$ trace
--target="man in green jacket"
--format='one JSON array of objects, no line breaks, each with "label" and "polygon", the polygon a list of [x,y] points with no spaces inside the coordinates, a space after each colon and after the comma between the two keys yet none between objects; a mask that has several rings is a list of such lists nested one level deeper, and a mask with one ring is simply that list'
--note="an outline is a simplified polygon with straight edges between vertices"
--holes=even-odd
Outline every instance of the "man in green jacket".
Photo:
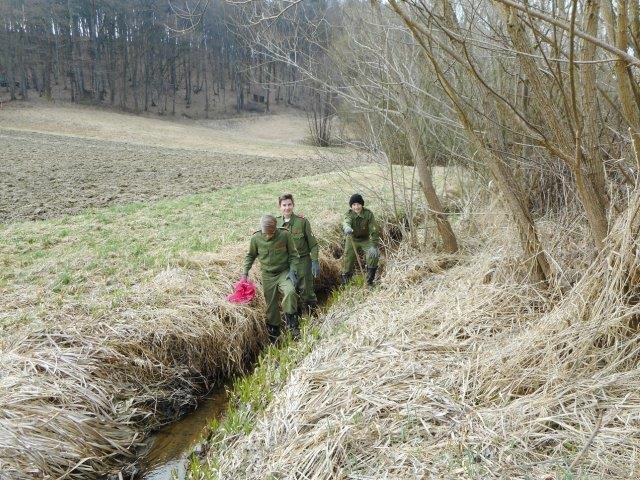
[{"label": "man in green jacket", "polygon": [[378,265],[379,255],[379,230],[373,213],[368,209],[364,207],[364,200],[361,194],[356,193],[351,196],[349,202],[350,208],[346,213],[342,224],[344,233],[347,237],[343,259],[342,270],[342,283],[347,284],[352,277],[359,250],[363,250],[366,256],[367,274],[366,282],[369,286],[373,285]]},{"label": "man in green jacket", "polygon": [[294,214],[294,200],[292,194],[286,193],[278,198],[280,210],[283,214],[277,217],[277,226],[280,228],[285,228],[292,236],[300,258],[297,274],[298,274],[298,281],[297,288],[300,295],[300,300],[304,303],[304,307],[311,313],[317,306],[317,300],[314,289],[314,279],[320,274],[320,267],[318,258],[319,252],[318,242],[312,231],[309,221],[305,217]]},{"label": "man in green jacket", "polygon": [[270,339],[275,340],[281,334],[281,320],[277,300],[279,291],[282,296],[282,308],[284,312],[286,324],[296,339],[299,335],[299,324],[297,312],[297,295],[294,287],[298,283],[297,273],[299,261],[299,256],[292,237],[285,229],[278,229],[276,219],[271,215],[264,215],[261,220],[261,230],[254,233],[251,238],[248,252],[245,258],[242,279],[246,279],[256,258],[260,261],[262,276],[262,283],[265,300],[267,304],[267,328]]}]

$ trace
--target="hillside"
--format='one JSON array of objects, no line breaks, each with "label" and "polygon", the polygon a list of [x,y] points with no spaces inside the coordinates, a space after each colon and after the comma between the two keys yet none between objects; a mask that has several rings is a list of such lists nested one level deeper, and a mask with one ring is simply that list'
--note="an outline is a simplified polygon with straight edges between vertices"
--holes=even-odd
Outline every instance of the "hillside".
[{"label": "hillside", "polygon": [[0,154],[0,221],[46,218],[80,212],[87,208],[156,200],[212,191],[248,183],[259,183],[349,168],[365,163],[343,149],[317,149],[307,143],[306,119],[298,113],[247,116],[237,119],[209,121],[173,120],[139,116],[86,107],[55,105],[40,101],[24,103],[14,102],[5,106],[0,112],[0,140],[3,144]]},{"label": "hillside", "polygon": [[[14,104],[0,115],[0,135],[11,142],[2,154],[2,191],[5,215],[0,226],[0,415],[0,479],[68,475],[72,478],[96,478],[122,471],[131,473],[150,432],[188,412],[219,380],[242,373],[265,343],[262,297],[251,308],[232,305],[225,300],[238,276],[249,237],[265,212],[277,213],[277,196],[287,190],[295,193],[299,212],[313,212],[318,235],[330,235],[355,184],[348,177],[354,173],[372,189],[381,186],[379,168],[372,166],[353,168],[359,161],[347,162],[339,150],[325,155],[304,144],[305,121],[292,115],[274,118],[267,124],[282,131],[268,130],[263,117],[200,125],[190,122],[170,122],[96,110],[52,107],[35,104]],[[336,282],[335,260],[323,255],[326,290]],[[119,194],[107,199],[100,196],[117,188]],[[20,190],[3,188],[20,182]]]}]

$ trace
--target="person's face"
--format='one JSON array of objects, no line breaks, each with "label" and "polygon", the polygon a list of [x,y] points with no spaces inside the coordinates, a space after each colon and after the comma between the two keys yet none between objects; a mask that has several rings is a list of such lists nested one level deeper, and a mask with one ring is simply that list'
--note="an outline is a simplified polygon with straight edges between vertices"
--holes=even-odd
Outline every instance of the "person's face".
[{"label": "person's face", "polygon": [[280,209],[284,217],[288,218],[290,217],[292,213],[294,208],[294,204],[292,200],[290,199],[284,199],[280,204]]},{"label": "person's face", "polygon": [[360,214],[361,213],[363,209],[363,205],[359,203],[353,203],[351,206],[352,212],[353,210],[356,214]]}]

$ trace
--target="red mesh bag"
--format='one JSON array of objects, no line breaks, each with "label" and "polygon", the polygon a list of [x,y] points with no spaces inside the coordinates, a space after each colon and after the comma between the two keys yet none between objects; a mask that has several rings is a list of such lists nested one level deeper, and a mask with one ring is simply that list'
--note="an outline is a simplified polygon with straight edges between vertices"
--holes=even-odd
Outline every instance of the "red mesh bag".
[{"label": "red mesh bag", "polygon": [[256,287],[254,283],[247,279],[238,281],[234,286],[234,293],[227,296],[227,300],[232,303],[247,303],[251,301],[255,296],[256,292]]}]

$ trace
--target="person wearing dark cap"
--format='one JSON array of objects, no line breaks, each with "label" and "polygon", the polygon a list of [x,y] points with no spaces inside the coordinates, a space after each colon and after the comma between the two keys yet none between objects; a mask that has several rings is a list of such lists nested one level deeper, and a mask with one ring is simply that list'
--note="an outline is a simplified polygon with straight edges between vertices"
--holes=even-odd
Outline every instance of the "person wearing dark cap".
[{"label": "person wearing dark cap", "polygon": [[353,274],[359,251],[364,251],[366,256],[367,274],[366,282],[369,286],[373,285],[378,265],[379,255],[379,230],[373,213],[368,209],[364,207],[364,200],[361,194],[355,193],[349,199],[349,209],[345,214],[342,226],[346,239],[342,265],[342,283],[347,284],[353,275]]}]

